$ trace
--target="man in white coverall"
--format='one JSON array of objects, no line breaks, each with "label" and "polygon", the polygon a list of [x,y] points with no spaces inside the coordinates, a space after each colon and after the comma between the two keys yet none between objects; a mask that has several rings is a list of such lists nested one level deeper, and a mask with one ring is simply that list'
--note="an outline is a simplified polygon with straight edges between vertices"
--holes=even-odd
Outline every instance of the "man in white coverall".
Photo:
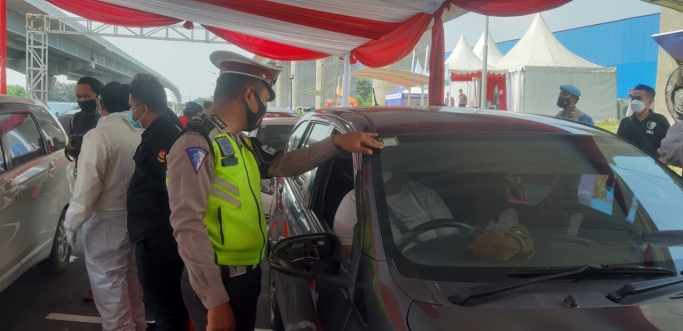
[{"label": "man in white coverall", "polygon": [[137,275],[134,246],[129,242],[127,226],[126,195],[129,183],[134,171],[133,155],[141,140],[141,130],[133,128],[128,119],[128,86],[118,83],[111,83],[103,88],[98,104],[102,116],[99,120],[96,127],[86,134],[79,158],[79,175],[76,180],[73,195],[64,224],[70,245],[75,247],[75,232],[83,227],[85,260],[95,304],[103,320],[103,331],[144,331],[146,327],[142,288]]}]

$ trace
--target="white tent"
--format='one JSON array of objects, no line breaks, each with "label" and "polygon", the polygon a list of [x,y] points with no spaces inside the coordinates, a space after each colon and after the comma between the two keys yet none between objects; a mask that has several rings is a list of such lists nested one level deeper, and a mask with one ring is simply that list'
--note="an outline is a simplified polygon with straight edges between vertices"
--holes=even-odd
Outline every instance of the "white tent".
[{"label": "white tent", "polygon": [[[495,66],[503,57],[503,55],[492,38],[489,32],[488,41],[488,55],[487,62]],[[485,32],[483,32],[478,41],[472,50],[478,58],[483,59],[484,36]]]},{"label": "white tent", "polygon": [[[467,74],[480,72],[483,68],[482,60],[473,52],[463,35],[461,35],[459,40],[454,49],[446,61],[446,66],[450,72],[458,74]],[[496,72],[499,73],[504,73],[505,69],[500,69],[494,66],[489,62],[487,66],[488,71],[492,73]]]},{"label": "white tent", "polygon": [[[479,104],[478,98],[480,86],[480,78],[473,77],[482,71],[483,67],[483,62],[472,50],[462,34],[454,49],[446,61],[446,67],[449,73],[449,79],[451,73],[464,76],[473,75],[466,81],[461,81],[451,82],[448,94],[457,99],[457,93],[455,93],[458,89],[462,89],[468,100],[468,106],[477,107]],[[495,67],[489,61],[487,68],[489,74],[504,74],[507,70]]]},{"label": "white tent", "polygon": [[587,113],[596,121],[617,117],[616,92],[617,83],[616,68],[601,67],[582,58],[572,53],[559,42],[548,28],[541,15],[537,14],[529,29],[513,49],[500,60],[495,66],[509,70],[508,89],[508,109],[515,112],[554,115],[560,110],[556,105],[560,85],[567,84],[573,85],[581,90],[582,95],[576,107]]}]

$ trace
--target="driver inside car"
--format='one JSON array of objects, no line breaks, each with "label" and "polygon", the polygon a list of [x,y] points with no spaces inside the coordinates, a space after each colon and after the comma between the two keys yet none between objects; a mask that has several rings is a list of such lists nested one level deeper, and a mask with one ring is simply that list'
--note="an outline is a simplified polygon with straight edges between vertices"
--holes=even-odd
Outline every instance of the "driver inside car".
[{"label": "driver inside car", "polygon": [[[454,219],[451,213],[436,191],[427,186],[393,175],[390,171],[382,171],[387,204],[389,208],[393,238],[397,244],[405,234],[419,225],[432,220],[445,219]],[[333,227],[334,234],[338,236],[345,251],[349,253],[351,248],[354,232],[354,227],[357,221],[356,208],[356,199],[355,190],[351,190],[342,200],[336,212]],[[437,236],[442,236],[459,233],[457,229],[449,228],[441,228],[434,230],[426,231],[417,237],[422,241],[433,239]]]}]

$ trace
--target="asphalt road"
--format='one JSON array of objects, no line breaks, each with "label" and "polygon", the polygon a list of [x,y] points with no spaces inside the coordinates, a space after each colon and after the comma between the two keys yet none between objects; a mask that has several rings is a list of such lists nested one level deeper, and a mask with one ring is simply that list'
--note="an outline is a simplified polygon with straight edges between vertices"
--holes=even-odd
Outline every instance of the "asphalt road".
[{"label": "asphalt road", "polygon": [[[93,302],[85,303],[81,300],[89,288],[89,284],[85,267],[81,235],[79,234],[77,248],[72,254],[72,260],[66,272],[60,275],[52,276],[43,275],[35,267],[28,271],[9,287],[0,293],[0,329],[4,331],[94,331],[101,330],[101,325],[96,323],[96,319],[99,315]],[[263,262],[262,292],[259,300],[257,328],[270,330],[267,287],[268,264]],[[76,319],[82,321],[66,321],[62,319]]]}]

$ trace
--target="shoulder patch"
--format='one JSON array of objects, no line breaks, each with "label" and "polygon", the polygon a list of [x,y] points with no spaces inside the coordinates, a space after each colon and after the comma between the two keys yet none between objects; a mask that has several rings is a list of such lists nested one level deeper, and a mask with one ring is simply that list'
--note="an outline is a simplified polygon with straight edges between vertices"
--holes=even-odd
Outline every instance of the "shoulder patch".
[{"label": "shoulder patch", "polygon": [[165,149],[161,149],[158,154],[157,158],[158,162],[164,163],[165,161],[166,151]]},{"label": "shoulder patch", "polygon": [[274,155],[278,152],[275,149],[266,145],[262,145],[261,148],[263,151],[271,155]]},{"label": "shoulder patch", "polygon": [[186,149],[186,150],[194,171],[196,175],[201,167],[205,159],[209,152],[203,148],[199,147],[191,147]]}]

